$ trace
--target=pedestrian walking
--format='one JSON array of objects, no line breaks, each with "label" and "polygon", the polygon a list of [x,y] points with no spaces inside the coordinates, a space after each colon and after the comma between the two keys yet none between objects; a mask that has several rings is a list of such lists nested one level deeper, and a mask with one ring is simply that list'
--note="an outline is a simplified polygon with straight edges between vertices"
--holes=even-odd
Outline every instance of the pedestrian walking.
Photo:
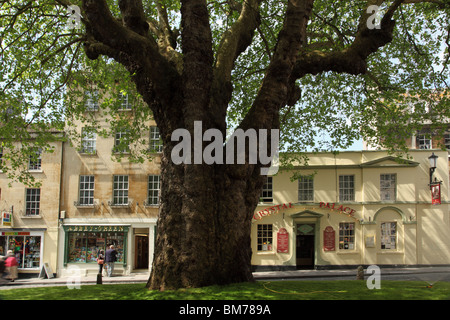
[{"label": "pedestrian walking", "polygon": [[105,260],[104,251],[105,250],[100,250],[98,255],[97,260],[99,268],[99,272],[97,273],[102,274],[102,272]]},{"label": "pedestrian walking", "polygon": [[5,275],[5,268],[6,270],[5,263],[5,256],[0,256],[0,279],[2,279],[2,281]]},{"label": "pedestrian walking", "polygon": [[116,262],[117,258],[117,252],[115,249],[114,245],[111,245],[109,249],[106,250],[105,255],[105,261],[107,268],[107,273],[108,277],[111,277],[113,273],[114,269],[114,263]]},{"label": "pedestrian walking", "polygon": [[7,257],[5,261],[5,264],[6,270],[8,273],[7,279],[10,279],[12,283],[13,282],[18,278],[18,263],[12,251],[13,250],[8,250],[7,253]]}]

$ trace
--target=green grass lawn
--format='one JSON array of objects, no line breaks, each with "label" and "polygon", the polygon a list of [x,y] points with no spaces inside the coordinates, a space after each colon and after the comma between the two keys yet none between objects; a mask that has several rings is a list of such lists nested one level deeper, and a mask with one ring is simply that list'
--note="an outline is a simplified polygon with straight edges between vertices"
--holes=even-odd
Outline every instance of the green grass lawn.
[{"label": "green grass lawn", "polygon": [[0,300],[417,300],[450,300],[450,282],[438,282],[431,288],[427,288],[427,282],[399,281],[381,281],[381,289],[368,290],[365,281],[340,281],[261,281],[250,283],[243,283],[224,286],[213,286],[191,289],[183,289],[161,292],[147,290],[144,284],[121,284],[85,285],[78,289],[69,289],[65,286],[54,287],[24,288],[19,288],[0,290]]}]

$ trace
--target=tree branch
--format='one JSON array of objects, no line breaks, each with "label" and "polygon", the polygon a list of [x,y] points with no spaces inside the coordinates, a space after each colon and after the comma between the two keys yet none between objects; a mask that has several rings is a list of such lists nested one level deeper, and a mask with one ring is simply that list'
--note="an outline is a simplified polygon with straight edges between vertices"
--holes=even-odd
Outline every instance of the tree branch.
[{"label": "tree branch", "polygon": [[175,50],[177,46],[177,38],[179,34],[179,30],[173,31],[171,28],[168,18],[167,10],[165,6],[162,6],[160,2],[157,2],[157,6],[158,16],[159,22],[154,20],[150,22],[151,29],[156,31],[155,34],[159,39],[158,44],[161,54],[166,57],[169,61],[173,62],[177,69],[181,75],[182,69],[182,55]]},{"label": "tree branch", "polygon": [[145,16],[142,3],[142,0],[119,0],[118,3],[122,14],[122,18],[125,26],[129,28],[142,36],[147,36],[149,27],[147,22]]},{"label": "tree branch", "polygon": [[297,1],[295,4],[289,0],[283,27],[278,36],[278,40],[275,51],[257,96],[249,112],[240,125],[243,129],[250,128],[279,128],[279,110],[286,105],[289,99],[288,95],[291,89],[292,82],[289,78],[295,66],[299,51],[306,39],[306,27],[311,13],[314,0]]},{"label": "tree branch", "polygon": [[[91,28],[92,34],[96,40],[102,42],[112,48],[121,51],[129,53],[138,49],[147,51],[153,55],[157,53],[157,47],[155,41],[150,37],[145,37],[131,29],[123,25],[112,16],[107,4],[105,0],[83,0],[83,8],[88,21]],[[136,11],[129,8],[128,11]]]},{"label": "tree branch", "polygon": [[241,53],[246,49],[251,42],[255,31],[259,25],[260,21],[259,6],[262,0],[250,0],[245,1],[238,20],[224,34],[219,45],[215,66],[215,74],[216,78],[220,77],[224,81],[231,81],[231,73],[235,61],[239,55]]},{"label": "tree branch", "polygon": [[185,104],[185,125],[193,129],[194,121],[199,120],[207,122],[204,111],[208,108],[211,96],[210,90],[213,76],[212,73],[213,57],[212,46],[212,36],[209,21],[209,16],[205,0],[185,0],[181,2],[181,18],[183,65],[183,72],[182,76],[183,82],[183,92]]},{"label": "tree branch", "polygon": [[[278,41],[260,88],[254,101],[249,111],[238,127],[244,130],[251,129],[280,129],[280,123],[279,112],[288,102],[292,84],[290,76],[297,60],[299,50],[306,40],[306,29],[309,18],[311,15],[314,0],[302,0],[298,1],[288,1],[287,9],[285,14],[283,27],[278,35]],[[243,175],[250,170],[253,175],[261,175],[260,169],[263,164],[261,163],[256,165],[249,164],[246,166],[236,166],[229,168],[233,175],[238,176]],[[269,130],[267,137],[267,150],[258,150],[258,152],[266,152],[266,154],[271,154],[272,130]]]},{"label": "tree branch", "polygon": [[[388,9],[386,13],[381,20],[380,29],[369,29],[367,25],[367,21],[370,16],[365,9],[361,16],[359,28],[354,40],[350,46],[344,49],[338,51],[324,52],[317,50],[306,52],[301,52],[300,56],[297,61],[293,74],[296,79],[300,78],[307,74],[317,74],[322,72],[331,71],[342,73],[347,73],[355,75],[367,73],[367,65],[366,60],[368,56],[387,44],[392,40],[392,33],[396,22],[391,18],[395,12],[404,0],[396,0]],[[379,5],[384,1],[368,1],[368,5],[373,4]]]},{"label": "tree branch", "polygon": [[216,60],[214,67],[213,100],[211,103],[211,116],[215,121],[216,127],[225,132],[226,128],[225,122],[227,107],[232,95],[231,74],[236,60],[241,53],[249,46],[252,41],[254,34],[260,23],[259,5],[262,0],[249,0],[245,1],[240,11],[240,15],[238,19],[223,35],[217,51]]}]

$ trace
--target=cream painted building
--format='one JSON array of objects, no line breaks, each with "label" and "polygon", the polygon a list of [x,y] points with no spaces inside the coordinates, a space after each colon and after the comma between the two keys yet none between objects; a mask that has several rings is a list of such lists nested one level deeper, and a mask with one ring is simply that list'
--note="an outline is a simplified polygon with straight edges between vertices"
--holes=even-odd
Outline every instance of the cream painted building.
[{"label": "cream painted building", "polygon": [[[97,257],[100,249],[104,250],[112,244],[118,252],[118,260],[115,266],[115,274],[127,274],[140,271],[147,272],[151,266],[159,205],[160,173],[160,142],[158,128],[148,122],[149,132],[141,132],[146,144],[138,146],[133,145],[127,146],[119,145],[126,132],[117,132],[111,137],[105,138],[92,133],[83,133],[86,128],[83,124],[77,123],[76,128],[81,137],[81,144],[76,148],[66,145],[64,151],[61,208],[62,217],[58,243],[58,270],[63,276],[73,265],[85,275],[98,273]],[[151,150],[153,158],[140,163],[130,161],[128,155],[130,148],[142,148]],[[100,112],[94,114],[102,129],[109,126]],[[123,156],[119,162],[113,157],[119,153]],[[133,114],[131,108],[118,111]]]},{"label": "cream painted building", "polygon": [[[273,269],[342,268],[363,265],[415,266],[450,265],[449,165],[447,151],[436,150],[411,150],[410,154],[412,158],[400,163],[383,151],[342,152],[336,155],[332,153],[311,154],[308,166],[294,168],[301,177],[297,180],[291,181],[293,171],[281,171],[275,176],[269,177],[262,194],[261,201],[254,213],[252,231],[252,264],[256,270]],[[432,153],[438,156],[437,167],[433,176],[442,181],[440,185],[440,204],[432,204],[432,196],[430,188],[429,159]]]},{"label": "cream painted building", "polygon": [[[12,250],[19,264],[19,273],[39,273],[45,263],[51,272],[56,271],[58,256],[58,235],[60,231],[58,224],[62,172],[63,142],[51,142],[49,145],[53,152],[46,152],[38,149],[38,159],[32,159],[24,164],[25,168],[37,181],[41,182],[41,186],[27,186],[18,182],[11,182],[6,173],[0,172],[0,208],[2,212],[0,227],[0,255],[6,255],[8,250]],[[56,131],[51,134],[62,135],[62,133]],[[2,155],[9,151],[1,149]]]},{"label": "cream painted building", "polygon": [[[0,229],[0,255],[5,255],[8,249],[13,250],[19,262],[19,273],[40,274],[45,264],[47,272],[61,276],[71,273],[74,268],[85,275],[98,273],[97,257],[98,251],[112,244],[116,246],[118,253],[118,260],[115,266],[115,274],[129,274],[133,272],[148,272],[152,262],[156,223],[159,207],[160,173],[160,156],[161,146],[158,129],[151,120],[145,125],[150,129],[142,134],[143,144],[124,145],[122,141],[127,131],[118,131],[108,139],[90,132],[84,124],[79,121],[74,123],[72,128],[78,133],[80,141],[74,145],[68,142],[52,142],[53,153],[41,152],[38,161],[31,161],[27,164],[29,173],[41,183],[40,187],[31,188],[19,183],[11,183],[6,174],[0,172],[0,207],[2,214]],[[150,155],[151,159],[140,162],[130,162],[129,150],[140,149]],[[101,129],[110,125],[99,108],[89,109]],[[133,116],[131,105],[122,103],[119,112],[126,116]],[[122,156],[118,162],[115,155]],[[55,132],[60,135],[67,133]],[[2,150],[2,154],[9,150]]]}]

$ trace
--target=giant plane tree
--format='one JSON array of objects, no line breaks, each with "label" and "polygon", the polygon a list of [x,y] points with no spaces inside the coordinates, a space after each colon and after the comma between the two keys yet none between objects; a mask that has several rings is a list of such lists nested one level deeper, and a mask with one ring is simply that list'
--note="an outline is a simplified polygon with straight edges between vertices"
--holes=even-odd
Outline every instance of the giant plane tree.
[{"label": "giant plane tree", "polygon": [[[245,163],[173,162],[172,152],[179,142],[173,135],[174,130],[183,129],[194,138],[195,124],[201,123],[202,134],[212,128],[227,138],[235,130],[267,130],[269,142],[274,140],[270,134],[279,134],[282,165],[305,160],[301,152],[342,149],[361,138],[394,150],[406,151],[402,138],[419,129],[424,122],[433,123],[432,130],[440,132],[439,124],[450,115],[447,91],[449,82],[450,4],[448,0],[365,0],[343,1],[321,0],[42,0],[0,0],[0,95],[2,147],[6,149],[2,170],[12,178],[32,184],[20,170],[21,163],[38,147],[49,149],[49,141],[56,138],[50,129],[63,129],[72,118],[95,122],[76,93],[94,88],[138,96],[142,103],[137,105],[133,118],[118,119],[110,125],[129,126],[129,139],[139,140],[144,120],[150,118],[156,120],[163,144],[161,171],[162,187],[158,231],[149,288],[158,290],[252,281],[250,234],[252,215],[256,207],[265,178],[260,169],[270,164],[246,159]],[[211,138],[201,140],[201,147],[190,145],[192,158],[212,142]],[[103,104],[114,110],[114,103],[105,97]],[[258,152],[270,153],[272,146],[268,143]],[[216,144],[225,149],[230,140]],[[20,151],[13,143],[22,140]],[[226,154],[215,148],[216,156]]]}]

